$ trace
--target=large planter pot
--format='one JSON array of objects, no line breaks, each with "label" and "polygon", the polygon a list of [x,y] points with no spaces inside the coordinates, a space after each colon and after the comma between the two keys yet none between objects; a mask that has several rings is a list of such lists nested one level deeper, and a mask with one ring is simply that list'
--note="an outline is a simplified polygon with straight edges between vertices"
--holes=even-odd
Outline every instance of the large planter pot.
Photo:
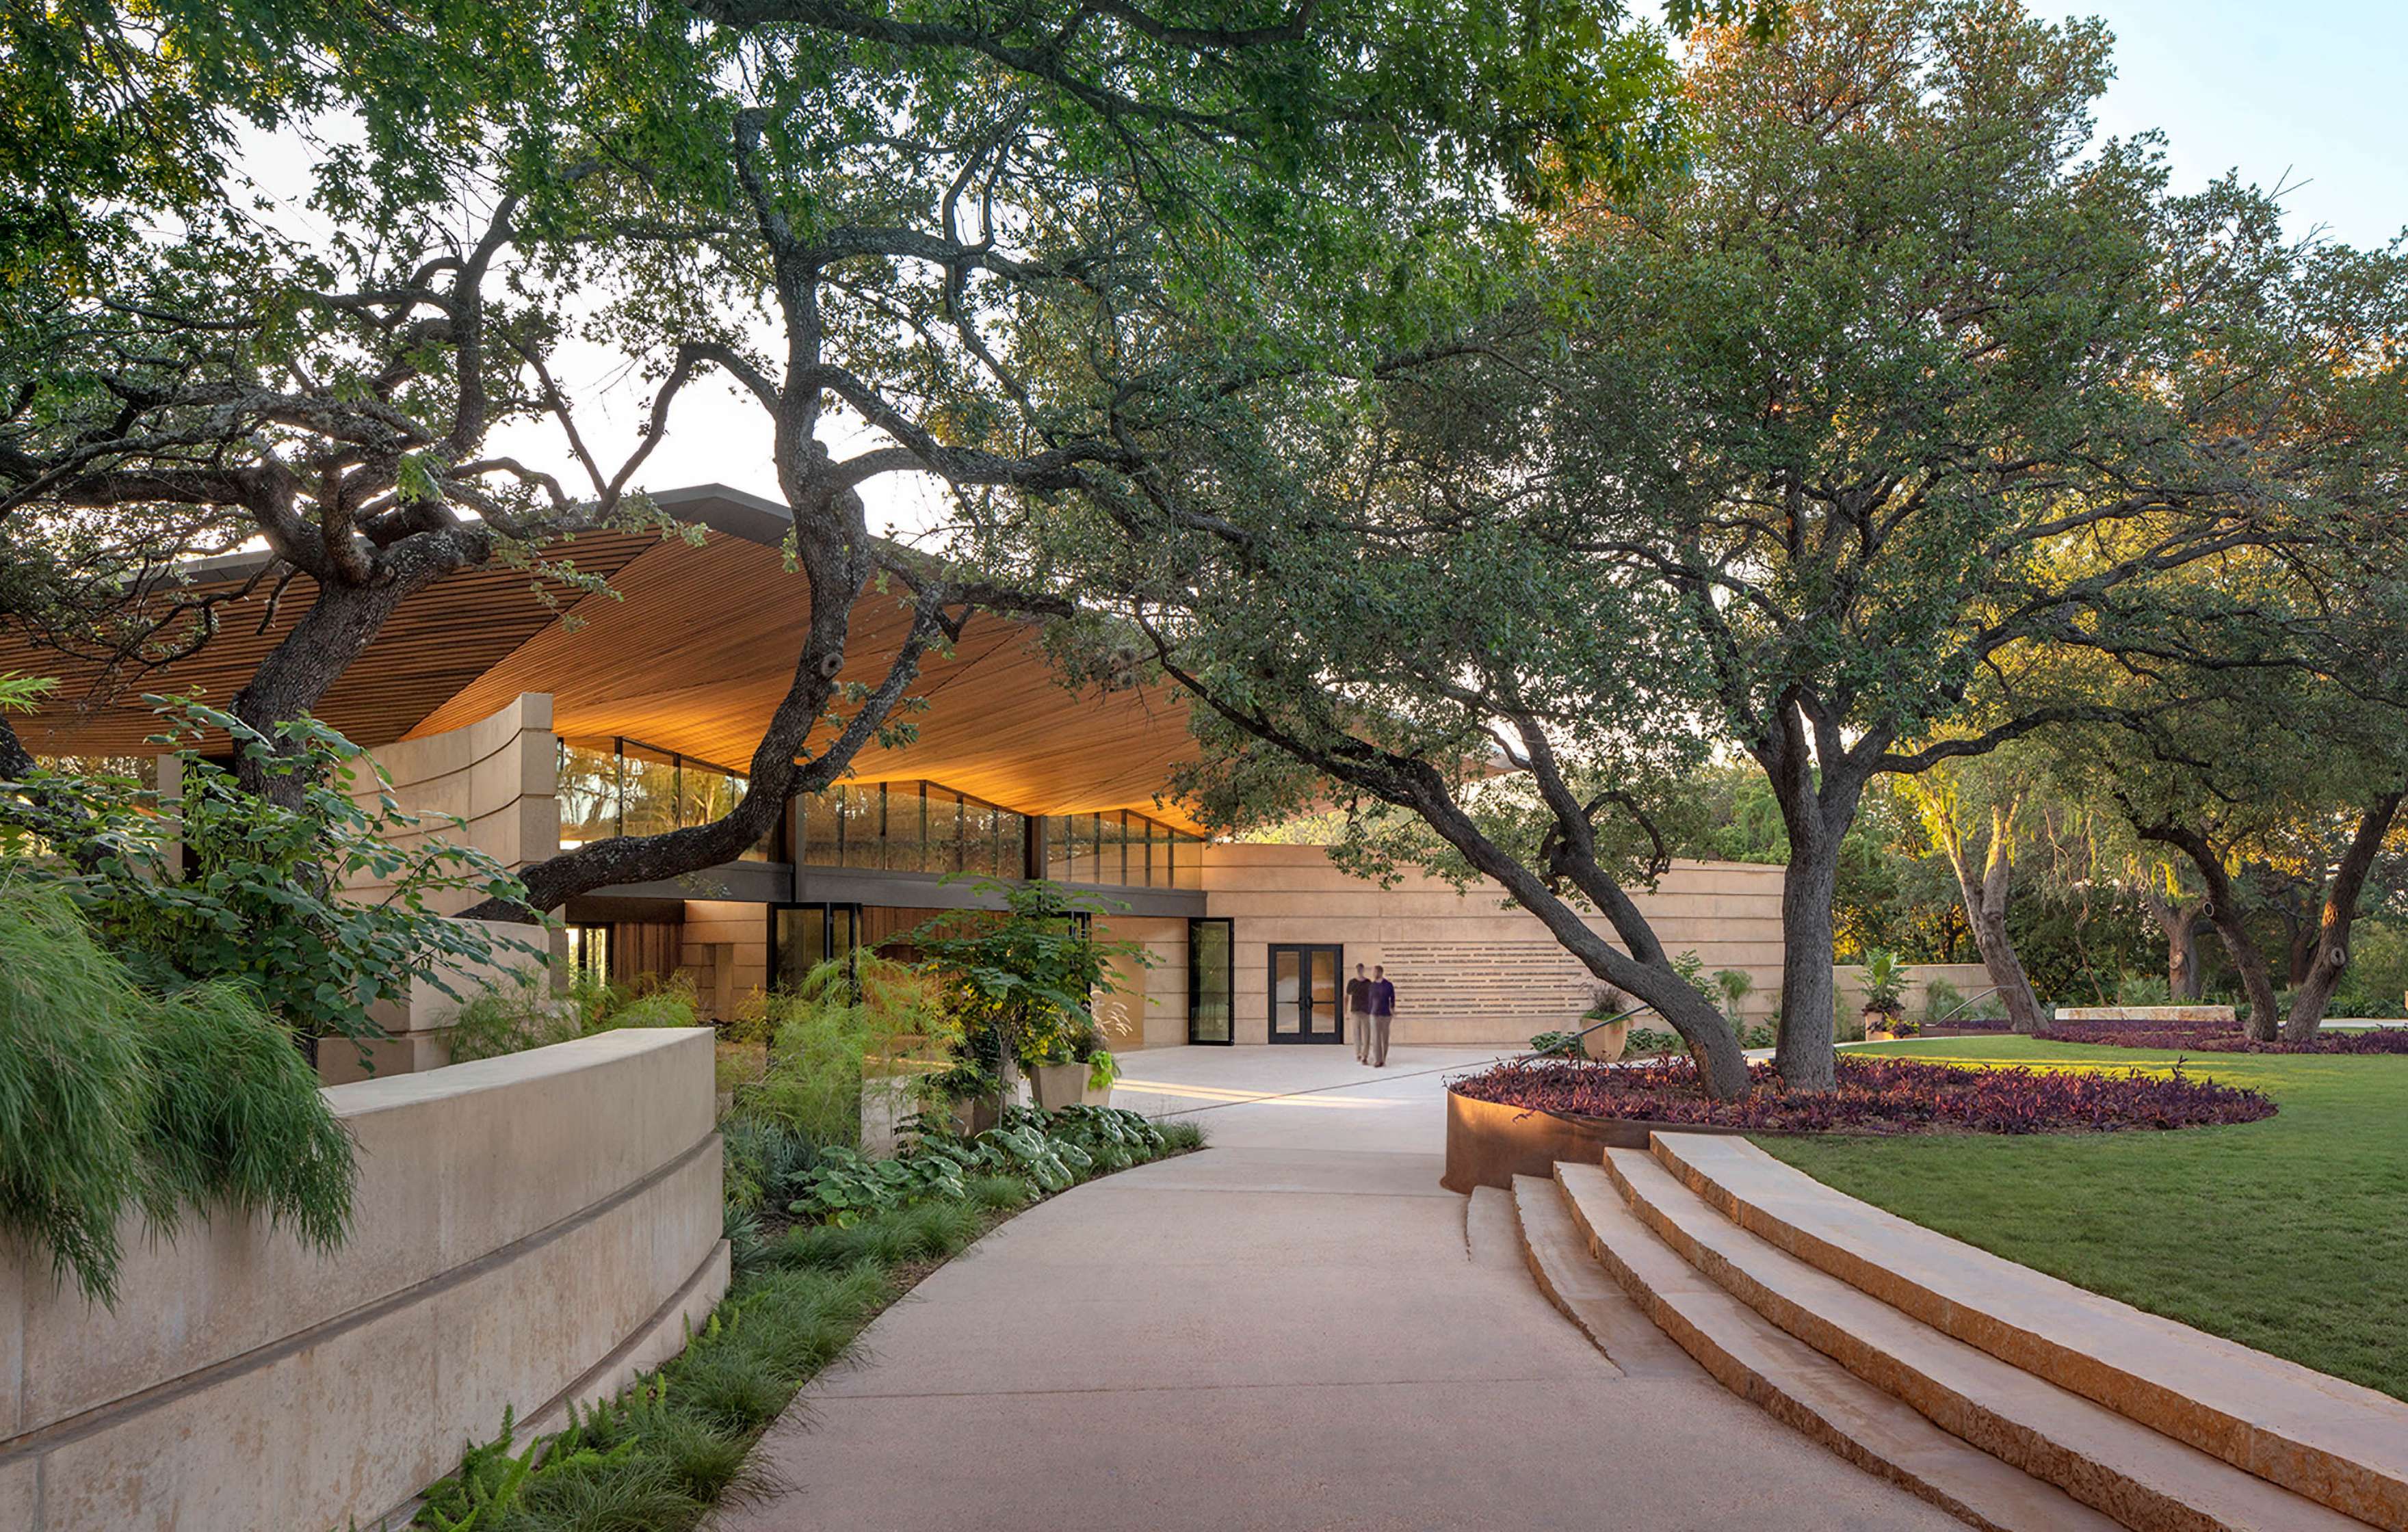
[{"label": "large planter pot", "polygon": [[1892,1039],[1891,1020],[1886,1013],[1879,1010],[1868,1009],[1862,1012],[1861,1018],[1865,1039],[1869,1041],[1885,1041]]},{"label": "large planter pot", "polygon": [[954,1097],[952,1106],[952,1115],[956,1132],[964,1137],[971,1137],[996,1126],[999,1119],[995,1101],[992,1097],[982,1095],[974,1097]]},{"label": "large planter pot", "polygon": [[1082,1103],[1089,1069],[1085,1063],[1074,1063],[1037,1066],[1028,1071],[1036,1105],[1048,1111]]},{"label": "large planter pot", "polygon": [[1625,1052],[1631,1024],[1629,1017],[1593,1027],[1582,1034],[1583,1050],[1588,1058],[1595,1062],[1612,1063],[1620,1060]]},{"label": "large planter pot", "polygon": [[1088,1083],[1082,1086],[1081,1097],[1082,1104],[1090,1107],[1101,1108],[1110,1106],[1113,1087],[1110,1083],[1098,1088]]}]

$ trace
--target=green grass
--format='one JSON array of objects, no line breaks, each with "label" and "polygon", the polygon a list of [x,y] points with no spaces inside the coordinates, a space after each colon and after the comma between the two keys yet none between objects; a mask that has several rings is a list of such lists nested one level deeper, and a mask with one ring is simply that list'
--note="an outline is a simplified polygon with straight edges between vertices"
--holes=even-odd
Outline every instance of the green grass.
[{"label": "green grass", "polygon": [[[2267,1092],[2281,1109],[2271,1120],[2227,1127],[2071,1136],[1760,1139],[1767,1151],[1833,1186],[1914,1221],[2086,1287],[2334,1375],[2408,1399],[2408,1057],[2213,1054],[2187,1058],[2188,1072]],[[1870,1049],[1925,1060],[2167,1068],[2177,1055],[2001,1037],[1952,1038]]]}]

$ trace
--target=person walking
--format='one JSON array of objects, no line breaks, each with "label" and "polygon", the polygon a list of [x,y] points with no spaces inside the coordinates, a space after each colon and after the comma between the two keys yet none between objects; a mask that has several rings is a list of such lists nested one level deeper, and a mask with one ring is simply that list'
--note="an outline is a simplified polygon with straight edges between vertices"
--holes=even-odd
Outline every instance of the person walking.
[{"label": "person walking", "polygon": [[1374,965],[1369,990],[1370,1017],[1368,1029],[1370,1045],[1370,1065],[1375,1067],[1384,1067],[1396,999],[1395,986],[1384,975],[1384,966]]},{"label": "person walking", "polygon": [[1346,983],[1346,999],[1350,1028],[1353,1032],[1358,1062],[1369,1064],[1371,1025],[1370,1021],[1370,997],[1371,984],[1363,964],[1357,963],[1355,976]]}]

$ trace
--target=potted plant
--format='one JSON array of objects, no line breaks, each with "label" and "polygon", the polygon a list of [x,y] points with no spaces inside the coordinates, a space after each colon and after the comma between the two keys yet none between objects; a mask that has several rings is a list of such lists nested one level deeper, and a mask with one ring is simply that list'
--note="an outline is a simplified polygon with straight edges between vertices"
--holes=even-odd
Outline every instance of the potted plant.
[{"label": "potted plant", "polygon": [[1087,1072],[1082,1104],[1092,1107],[1109,1107],[1113,1086],[1119,1075],[1116,1058],[1109,1050],[1098,1046],[1086,1061]]},{"label": "potted plant", "polygon": [[946,1069],[922,1076],[913,1086],[925,1104],[950,1118],[956,1133],[970,1138],[998,1124],[1002,1082],[995,1072],[970,1058],[962,1058]]},{"label": "potted plant", "polygon": [[1867,1040],[1889,1040],[1904,1034],[1902,1018],[1906,971],[1896,952],[1876,950],[1867,952],[1863,966],[1862,998],[1862,1019]]},{"label": "potted plant", "polygon": [[1612,1063],[1623,1057],[1635,1009],[1620,989],[1609,985],[1598,988],[1582,1019],[1581,1043],[1584,1052],[1593,1062]]},{"label": "potted plant", "polygon": [[961,1022],[968,1043],[962,1054],[996,1071],[998,1095],[1009,1088],[1014,1067],[1027,1076],[1034,1102],[1040,1110],[1054,1110],[1083,1102],[1095,1064],[1081,1054],[1084,1038],[1092,1032],[1096,1049],[1103,1043],[1091,1009],[1096,996],[1116,990],[1111,960],[1125,955],[1142,965],[1146,956],[1131,943],[1097,940],[1092,931],[1093,902],[1043,882],[1007,886],[993,880],[973,880],[973,885],[999,893],[1003,910],[968,923],[951,915],[926,923],[906,938],[921,950],[944,995],[945,1009]]}]

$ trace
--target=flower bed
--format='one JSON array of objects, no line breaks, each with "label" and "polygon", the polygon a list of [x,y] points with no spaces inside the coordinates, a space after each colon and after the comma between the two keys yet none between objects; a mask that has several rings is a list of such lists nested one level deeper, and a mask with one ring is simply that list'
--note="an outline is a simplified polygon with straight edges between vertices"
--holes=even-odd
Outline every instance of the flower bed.
[{"label": "flower bed", "polygon": [[2213,1024],[2174,1025],[2147,1022],[2075,1022],[2054,1024],[2033,1035],[2043,1039],[2069,1043],[2164,1051],[2351,1054],[2408,1054],[2408,1028],[2375,1028],[2356,1032],[2324,1032],[2305,1043],[2258,1041],[2228,1027]]},{"label": "flower bed", "polygon": [[2019,1067],[1970,1068],[1897,1059],[1842,1056],[1838,1089],[1829,1093],[1791,1093],[1766,1064],[1752,1067],[1757,1089],[1742,1101],[1711,1101],[1698,1089],[1694,1065],[1685,1060],[1610,1068],[1555,1060],[1512,1061],[1452,1082],[1449,1089],[1467,1098],[1574,1118],[1645,1120],[1654,1124],[1756,1131],[1888,1134],[1955,1132],[2014,1134],[2172,1128],[2251,1122],[2274,1114],[2274,1103],[2259,1092],[2225,1085],[2175,1069],[2169,1073],[2032,1070]]}]

